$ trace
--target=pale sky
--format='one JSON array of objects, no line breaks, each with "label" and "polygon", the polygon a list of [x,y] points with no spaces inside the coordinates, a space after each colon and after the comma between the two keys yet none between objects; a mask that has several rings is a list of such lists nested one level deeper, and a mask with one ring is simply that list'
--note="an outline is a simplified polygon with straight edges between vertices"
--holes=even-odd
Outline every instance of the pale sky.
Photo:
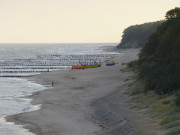
[{"label": "pale sky", "polygon": [[127,27],[131,25],[139,24],[147,22],[156,21],[164,19],[165,13],[169,10],[176,7],[180,7],[180,0],[0,0],[0,43],[69,43],[108,42],[120,42],[121,37],[123,30]]}]

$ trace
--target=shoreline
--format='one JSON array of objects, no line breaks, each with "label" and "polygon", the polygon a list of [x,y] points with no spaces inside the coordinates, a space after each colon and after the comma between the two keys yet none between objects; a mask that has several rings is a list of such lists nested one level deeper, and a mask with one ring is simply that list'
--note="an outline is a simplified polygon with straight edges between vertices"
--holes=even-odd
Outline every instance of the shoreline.
[{"label": "shoreline", "polygon": [[[135,59],[138,52],[137,50],[129,50],[122,54],[117,57],[115,61],[119,63],[115,66],[109,67],[104,66],[99,68],[82,70],[56,71],[39,75],[28,77],[26,79],[32,80],[43,85],[51,84],[51,82],[54,82],[54,87],[38,92],[32,94],[34,95],[27,97],[33,99],[32,104],[41,104],[41,109],[33,112],[24,113],[6,117],[7,121],[14,122],[17,124],[25,125],[24,127],[31,130],[29,131],[35,133],[38,135],[60,135],[58,134],[67,135],[78,135],[82,134],[87,135],[103,135],[107,134],[116,135],[122,134],[123,135],[134,135],[138,133],[142,134],[146,133],[146,135],[154,135],[150,131],[155,128],[153,123],[149,123],[151,120],[144,116],[138,111],[134,111],[127,106],[127,101],[128,97],[123,94],[123,89],[128,86],[129,82],[124,81],[129,75],[129,73],[123,73],[119,70],[124,67],[120,63],[123,62],[128,62]],[[143,131],[141,131],[141,126],[145,127]],[[137,123],[138,121],[142,121],[138,124]]]}]

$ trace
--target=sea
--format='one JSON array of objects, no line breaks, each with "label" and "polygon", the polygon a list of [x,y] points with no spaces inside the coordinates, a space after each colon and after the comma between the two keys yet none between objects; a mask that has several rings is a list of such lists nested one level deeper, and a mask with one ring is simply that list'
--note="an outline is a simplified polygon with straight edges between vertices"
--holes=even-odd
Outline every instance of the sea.
[{"label": "sea", "polygon": [[[90,44],[92,43],[80,44],[76,43],[72,44],[47,44],[49,43],[43,44],[0,44],[0,135],[36,135],[26,130],[28,129],[23,128],[23,125],[16,125],[12,122],[7,122],[5,118],[7,116],[21,113],[26,112],[34,111],[40,109],[42,105],[31,105],[31,100],[33,99],[23,98],[30,95],[34,92],[45,90],[49,85],[45,86],[35,83],[37,82],[30,81],[19,76],[26,76],[34,74],[41,74],[40,70],[45,72],[44,67],[47,67],[49,72],[49,68],[53,67],[52,69],[56,68],[56,70],[71,70],[67,64],[69,60],[64,58],[64,63],[57,63],[57,57],[64,56],[68,57],[69,56],[92,56],[98,56],[98,58],[102,56],[115,55],[117,54],[117,52],[109,51],[109,48],[113,48],[118,43],[96,43]],[[32,65],[34,60],[36,65],[40,61],[42,65],[38,65],[38,66],[38,70],[33,68],[37,66]],[[33,69],[33,72],[21,73],[20,71],[30,71]],[[18,75],[11,72],[11,71],[19,71]],[[37,56],[41,56],[41,61],[37,60]],[[54,65],[50,65],[49,61],[54,61]],[[22,60],[24,65],[16,65],[21,63]],[[45,57],[42,63],[42,56]],[[74,59],[71,59],[72,63]],[[53,55],[53,60],[52,58]]]}]

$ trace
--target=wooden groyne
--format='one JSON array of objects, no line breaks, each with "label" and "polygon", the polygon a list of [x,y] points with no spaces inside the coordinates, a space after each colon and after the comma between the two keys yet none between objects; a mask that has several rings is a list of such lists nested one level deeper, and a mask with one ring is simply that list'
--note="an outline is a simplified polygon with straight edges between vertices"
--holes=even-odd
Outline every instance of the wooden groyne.
[{"label": "wooden groyne", "polygon": [[48,72],[50,71],[0,71],[0,73],[39,73]]},{"label": "wooden groyne", "polygon": [[6,76],[11,76],[11,74],[17,74],[19,77],[19,74],[24,74],[41,73],[50,72],[56,70],[68,69],[72,68],[72,66],[81,64],[86,63],[84,64],[92,65],[94,62],[99,63],[106,61],[115,57],[115,54],[97,54],[83,55],[85,54],[79,55],[61,55],[53,54],[51,55],[36,55],[38,56],[34,59],[22,59],[4,60],[0,60],[0,76]]},{"label": "wooden groyne", "polygon": [[19,69],[62,69],[70,67],[71,66],[49,66],[43,65],[45,66],[19,66],[21,67],[13,66],[15,67],[11,66],[0,66],[0,70],[3,69],[10,69],[14,70]]}]

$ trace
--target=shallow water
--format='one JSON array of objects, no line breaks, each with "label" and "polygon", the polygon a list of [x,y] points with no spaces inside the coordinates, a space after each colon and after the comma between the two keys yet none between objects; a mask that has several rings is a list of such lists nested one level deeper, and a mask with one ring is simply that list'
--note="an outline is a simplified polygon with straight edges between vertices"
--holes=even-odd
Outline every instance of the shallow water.
[{"label": "shallow water", "polygon": [[30,103],[31,99],[23,98],[24,96],[28,96],[35,92],[42,90],[44,90],[46,87],[36,83],[28,81],[24,79],[14,78],[0,78],[0,121],[0,135],[32,135],[32,133],[29,133],[28,130],[23,129],[22,126],[16,125],[10,122],[5,122],[7,121],[3,118],[9,115],[17,114],[19,113],[33,111],[38,110],[40,107],[40,105],[33,105]]}]

